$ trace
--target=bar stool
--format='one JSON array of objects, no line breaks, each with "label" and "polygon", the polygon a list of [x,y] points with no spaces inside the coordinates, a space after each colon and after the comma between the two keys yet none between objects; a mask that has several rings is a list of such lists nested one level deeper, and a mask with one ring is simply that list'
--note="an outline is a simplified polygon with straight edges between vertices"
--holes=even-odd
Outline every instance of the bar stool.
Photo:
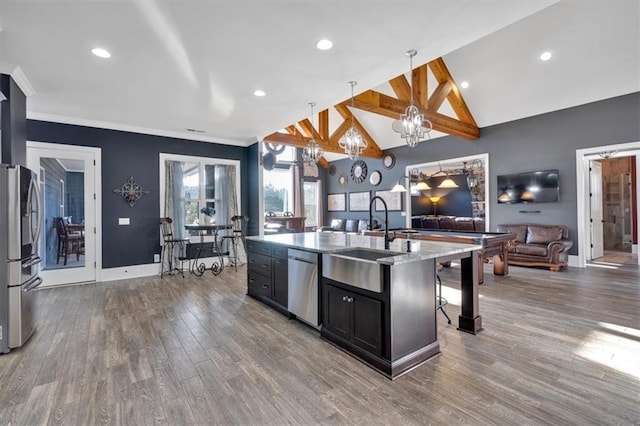
[{"label": "bar stool", "polygon": [[[168,264],[169,269],[165,272],[170,275],[175,271],[179,271],[184,279],[184,262],[190,260],[188,256],[186,256],[186,243],[190,240],[187,238],[182,239],[174,237],[172,225],[173,220],[169,217],[160,218],[160,223],[163,240],[163,245],[161,253],[161,278],[163,278],[165,271],[164,265],[167,252],[169,253]],[[174,263],[176,260],[180,262],[180,268]],[[176,248],[178,251],[178,255],[175,254]]]},{"label": "bar stool", "polygon": [[[438,288],[436,298],[437,306],[437,310],[439,310],[443,313],[447,320],[449,325],[452,323],[450,318],[444,308],[448,303],[447,299],[442,296],[442,282],[438,274],[436,272],[436,276],[438,283]],[[437,263],[436,269],[439,271],[443,268],[443,264]]]},{"label": "bar stool", "polygon": [[225,240],[232,246],[227,250],[229,259],[233,258],[233,264],[237,273],[238,257],[238,244],[242,244],[246,248],[245,239],[245,231],[246,225],[249,219],[247,216],[236,215],[231,218],[232,227],[231,234],[222,237],[221,246]]}]

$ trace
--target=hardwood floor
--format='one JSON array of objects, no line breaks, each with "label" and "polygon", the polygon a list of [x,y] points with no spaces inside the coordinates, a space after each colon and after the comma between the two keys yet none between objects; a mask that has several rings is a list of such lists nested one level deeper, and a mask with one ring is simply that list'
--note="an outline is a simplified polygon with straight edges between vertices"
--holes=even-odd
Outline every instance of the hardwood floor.
[{"label": "hardwood floor", "polygon": [[455,267],[440,272],[454,325],[449,325],[438,312],[438,331],[443,355],[392,382],[318,337],[317,332],[282,315],[246,296],[246,269],[226,270],[218,277],[171,276],[38,290],[38,330],[25,347],[0,357],[0,423],[7,424],[218,424],[471,424],[475,425],[552,424],[640,424],[640,273],[637,268],[613,269],[585,268],[553,273],[547,270],[511,267],[509,277],[493,276],[490,265],[485,265],[485,283],[481,288],[480,304],[485,330],[476,336],[456,331],[459,269]]}]

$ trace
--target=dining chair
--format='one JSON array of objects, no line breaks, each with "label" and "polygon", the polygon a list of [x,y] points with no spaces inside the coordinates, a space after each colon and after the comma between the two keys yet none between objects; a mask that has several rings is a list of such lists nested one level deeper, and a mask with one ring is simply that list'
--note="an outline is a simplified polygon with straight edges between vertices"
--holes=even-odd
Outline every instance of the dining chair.
[{"label": "dining chair", "polygon": [[[162,234],[163,242],[161,253],[161,277],[162,279],[165,273],[171,274],[175,271],[179,271],[184,279],[184,261],[191,261],[186,252],[186,245],[189,240],[188,238],[178,238],[174,236],[172,222],[174,221],[169,217],[162,217],[160,220],[160,225]],[[168,261],[168,271],[165,272],[165,259]],[[176,261],[180,261],[180,268],[177,267]]]},{"label": "dining chair", "polygon": [[231,218],[232,227],[230,235],[223,236],[221,244],[224,245],[224,241],[227,241],[227,245],[231,245],[227,251],[229,260],[233,259],[233,264],[237,272],[238,260],[238,244],[241,244],[246,253],[245,231],[249,218],[246,216],[236,215]]},{"label": "dining chair", "polygon": [[64,261],[63,265],[67,266],[67,262],[69,253],[76,253],[77,260],[79,260],[81,248],[81,243],[83,243],[84,237],[78,232],[74,233],[70,232],[63,217],[54,217],[54,224],[56,231],[58,240],[57,243],[57,255],[56,264],[59,264],[60,257],[63,257]]}]

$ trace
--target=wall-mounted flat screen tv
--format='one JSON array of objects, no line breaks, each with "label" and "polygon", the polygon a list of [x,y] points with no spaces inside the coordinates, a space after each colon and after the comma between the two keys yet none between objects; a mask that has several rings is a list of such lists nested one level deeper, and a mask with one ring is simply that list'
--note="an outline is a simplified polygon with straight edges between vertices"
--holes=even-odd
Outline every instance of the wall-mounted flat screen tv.
[{"label": "wall-mounted flat screen tv", "polygon": [[530,203],[534,203],[555,202],[559,201],[559,171],[556,169],[521,173],[517,173],[497,176],[498,204]]}]

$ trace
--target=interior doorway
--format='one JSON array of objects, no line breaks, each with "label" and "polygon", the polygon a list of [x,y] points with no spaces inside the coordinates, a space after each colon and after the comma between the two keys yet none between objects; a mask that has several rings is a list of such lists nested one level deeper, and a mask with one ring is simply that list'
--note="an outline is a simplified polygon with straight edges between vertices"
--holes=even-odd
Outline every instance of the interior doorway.
[{"label": "interior doorway", "polygon": [[40,274],[44,281],[44,286],[96,281],[101,259],[97,242],[101,228],[98,224],[99,184],[99,171],[100,149],[45,143],[27,142],[27,163],[29,168],[38,172],[38,177],[44,205],[44,222],[40,245],[43,258]]},{"label": "interior doorway", "polygon": [[640,264],[638,257],[638,241],[640,237],[638,202],[640,196],[638,171],[640,167],[640,141],[624,144],[596,147],[576,151],[576,163],[578,214],[578,266],[584,267],[588,261],[609,262],[613,264]]}]

